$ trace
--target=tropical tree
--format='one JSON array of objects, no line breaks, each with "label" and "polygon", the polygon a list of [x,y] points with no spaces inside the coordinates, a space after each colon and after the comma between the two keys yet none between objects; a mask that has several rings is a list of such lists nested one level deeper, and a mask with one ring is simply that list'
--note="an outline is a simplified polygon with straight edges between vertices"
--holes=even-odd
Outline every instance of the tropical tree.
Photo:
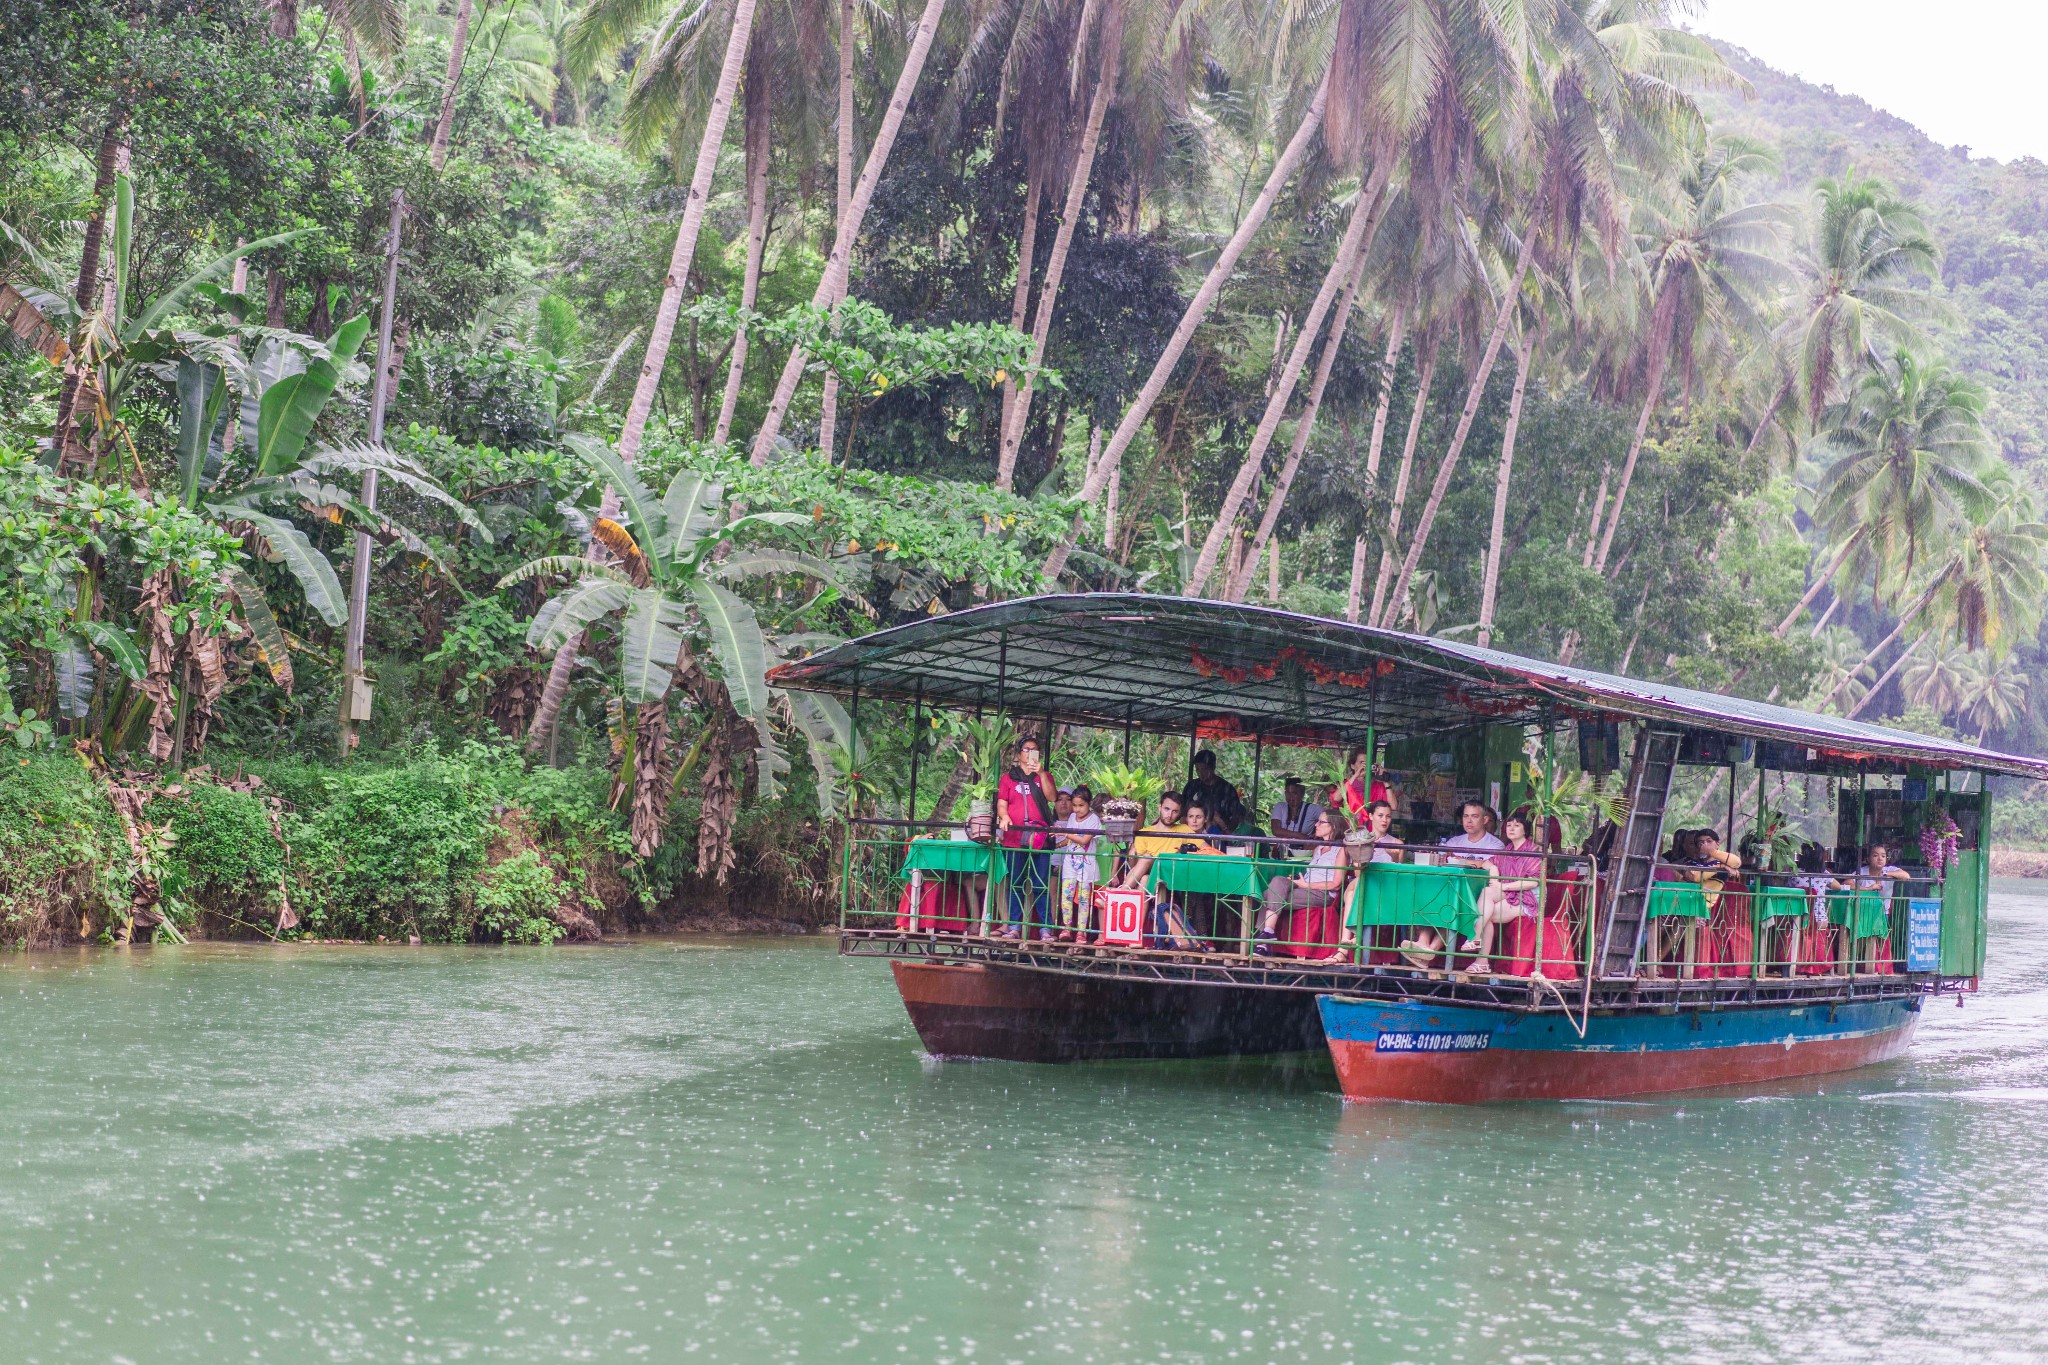
[{"label": "tropical tree", "polygon": [[[762,528],[809,525],[809,518],[791,512],[734,513],[719,482],[698,470],[681,470],[657,499],[613,447],[592,437],[574,436],[566,445],[596,473],[625,520],[597,516],[591,533],[613,556],[608,564],[573,555],[542,556],[505,575],[501,588],[532,578],[571,574],[576,580],[548,600],[532,622],[527,640],[535,649],[560,650],[603,619],[618,617],[617,667],[620,692],[636,712],[620,778],[632,791],[630,830],[635,853],[649,857],[662,843],[676,770],[669,743],[671,690],[679,686],[704,714],[702,803],[697,870],[724,882],[734,863],[731,828],[740,795],[733,764],[752,770],[763,795],[773,795],[787,765],[770,724],[775,693],[764,679],[769,660],[797,642],[770,640],[751,606],[731,590],[744,580],[798,574],[826,583],[835,578],[833,566],[806,554],[766,547],[737,548]],[[835,707],[807,694],[789,694],[782,702],[813,739],[815,755],[829,755],[832,736],[845,734]]]},{"label": "tropical tree", "polygon": [[1982,745],[1990,732],[2009,728],[2025,706],[2030,679],[2013,657],[1989,658],[1982,655],[1970,655],[1962,677],[1955,711],[1976,727],[1976,742]]}]

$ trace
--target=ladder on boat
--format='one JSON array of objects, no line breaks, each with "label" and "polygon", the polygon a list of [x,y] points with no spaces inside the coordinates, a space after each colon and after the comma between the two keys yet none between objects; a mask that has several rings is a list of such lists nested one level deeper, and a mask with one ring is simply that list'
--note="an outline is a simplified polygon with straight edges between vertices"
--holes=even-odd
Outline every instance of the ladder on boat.
[{"label": "ladder on boat", "polygon": [[1681,732],[1645,727],[1635,743],[1627,790],[1628,808],[1608,873],[1608,893],[1602,941],[1600,974],[1609,978],[1633,978],[1644,932],[1648,899],[1659,849],[1663,821],[1677,762]]}]

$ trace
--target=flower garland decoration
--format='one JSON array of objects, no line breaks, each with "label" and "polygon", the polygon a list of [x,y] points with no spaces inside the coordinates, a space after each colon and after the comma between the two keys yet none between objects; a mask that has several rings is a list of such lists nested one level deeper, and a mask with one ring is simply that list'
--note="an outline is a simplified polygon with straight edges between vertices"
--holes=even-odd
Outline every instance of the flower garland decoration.
[{"label": "flower garland decoration", "polygon": [[1958,860],[1961,844],[1961,831],[1946,809],[1937,809],[1933,818],[1924,825],[1918,837],[1923,860],[1937,879],[1941,877],[1944,867]]},{"label": "flower garland decoration", "polygon": [[1344,671],[1322,662],[1290,646],[1284,648],[1268,662],[1241,668],[1218,664],[1204,656],[1198,647],[1190,647],[1190,662],[1196,673],[1204,679],[1221,678],[1234,686],[1250,680],[1269,681],[1289,662],[1296,664],[1317,683],[1323,685],[1335,684],[1352,688],[1366,688],[1376,676],[1383,677],[1391,674],[1396,666],[1392,660],[1380,660],[1371,669],[1363,671]]}]

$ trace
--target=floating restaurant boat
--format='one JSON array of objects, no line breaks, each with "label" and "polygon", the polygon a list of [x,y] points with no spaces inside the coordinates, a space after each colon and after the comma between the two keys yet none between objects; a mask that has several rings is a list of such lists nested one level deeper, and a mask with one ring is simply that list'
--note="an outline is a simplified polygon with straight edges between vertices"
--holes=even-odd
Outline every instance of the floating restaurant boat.
[{"label": "floating restaurant boat", "polygon": [[[1574,668],[1459,643],[1259,607],[1134,594],[1071,594],[1002,602],[884,630],[776,669],[777,685],[845,697],[857,731],[863,704],[908,708],[919,734],[928,710],[1010,715],[1055,736],[1081,726],[1123,736],[1165,734],[1250,751],[1252,810],[1276,753],[1363,748],[1397,793],[1395,829],[1372,844],[1352,839],[1328,903],[1285,904],[1273,935],[1259,933],[1259,892],[1331,843],[1269,836],[1146,834],[1152,857],[1134,865],[1127,837],[1112,868],[1143,871],[1142,889],[1104,896],[1076,934],[1036,898],[1029,852],[969,839],[964,825],[915,819],[855,821],[845,842],[840,952],[888,960],[918,1037],[933,1055],[1039,1062],[1287,1053],[1327,1047],[1346,1098],[1458,1102],[1611,1096],[1751,1083],[1851,1069],[1899,1054],[1930,998],[1974,991],[1984,962],[1990,776],[2048,778],[2048,762],[1876,725]],[[1756,815],[1756,843],[1732,857],[1671,828],[1714,799],[1712,785],[1686,810],[1673,809],[1674,789],[1688,771],[1725,779],[1727,827],[1742,801]],[[1458,857],[1443,841],[1464,803],[1537,809],[1533,845]],[[1615,802],[1577,849],[1562,849],[1551,813],[1566,769]],[[1794,792],[1824,814],[1799,870],[1779,866],[1796,844],[1775,812]],[[1482,963],[1470,941],[1491,918],[1496,941]],[[1863,851],[1879,843],[1902,861],[1869,867]]]}]

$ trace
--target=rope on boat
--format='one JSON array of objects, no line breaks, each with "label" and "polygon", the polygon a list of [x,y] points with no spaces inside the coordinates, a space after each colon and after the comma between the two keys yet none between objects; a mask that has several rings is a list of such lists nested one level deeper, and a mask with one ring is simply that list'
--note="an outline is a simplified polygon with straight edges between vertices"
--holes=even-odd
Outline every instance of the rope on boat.
[{"label": "rope on boat", "polygon": [[1584,1010],[1576,1021],[1571,1016],[1569,1002],[1558,985],[1538,971],[1531,976],[1533,982],[1549,990],[1558,1000],[1568,1022],[1572,1024],[1578,1037],[1583,1041],[1586,1035],[1590,1012],[1590,992],[1587,993]]}]

